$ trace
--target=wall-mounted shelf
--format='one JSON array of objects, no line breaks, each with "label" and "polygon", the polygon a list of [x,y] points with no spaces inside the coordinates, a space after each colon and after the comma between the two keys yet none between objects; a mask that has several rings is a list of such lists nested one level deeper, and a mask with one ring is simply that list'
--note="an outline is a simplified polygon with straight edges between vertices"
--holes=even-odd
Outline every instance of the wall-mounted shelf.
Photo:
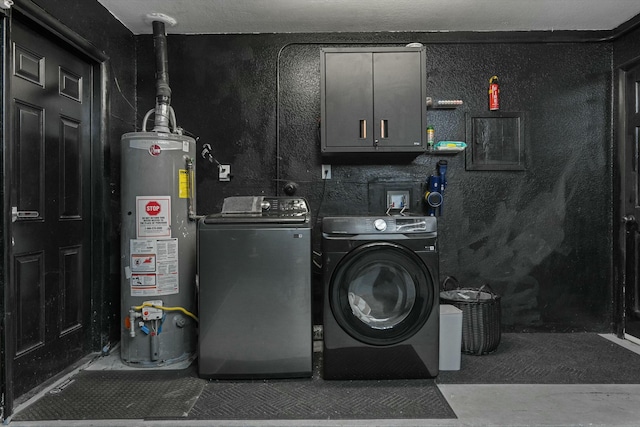
[{"label": "wall-mounted shelf", "polygon": [[429,150],[429,153],[435,155],[452,155],[463,152],[466,148],[466,143],[459,141],[439,141],[433,148]]},{"label": "wall-mounted shelf", "polygon": [[460,150],[454,149],[443,149],[439,150],[429,150],[425,153],[432,155],[453,155],[461,153],[465,151],[464,149]]},{"label": "wall-mounted shelf", "polygon": [[426,105],[428,109],[454,109],[459,107],[463,105],[463,100],[435,100],[430,97],[426,97]]},{"label": "wall-mounted shelf", "polygon": [[[452,110],[457,108],[463,105],[463,100],[435,100],[431,97],[426,97],[426,105],[428,110]],[[436,149],[430,148],[427,152],[427,154],[432,155],[454,155],[460,153],[464,151],[466,147],[462,146],[464,147],[458,148],[452,148]]]}]

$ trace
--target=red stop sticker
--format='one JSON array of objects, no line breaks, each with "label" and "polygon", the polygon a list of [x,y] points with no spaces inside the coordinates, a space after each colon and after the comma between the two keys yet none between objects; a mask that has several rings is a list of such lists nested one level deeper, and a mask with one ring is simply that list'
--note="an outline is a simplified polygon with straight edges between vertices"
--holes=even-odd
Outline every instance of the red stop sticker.
[{"label": "red stop sticker", "polygon": [[152,215],[153,216],[158,215],[161,211],[161,207],[159,203],[155,201],[151,201],[146,204],[145,210],[148,215]]},{"label": "red stop sticker", "polygon": [[153,156],[155,157],[160,155],[162,150],[160,146],[156,144],[154,144],[149,147],[149,153]]}]

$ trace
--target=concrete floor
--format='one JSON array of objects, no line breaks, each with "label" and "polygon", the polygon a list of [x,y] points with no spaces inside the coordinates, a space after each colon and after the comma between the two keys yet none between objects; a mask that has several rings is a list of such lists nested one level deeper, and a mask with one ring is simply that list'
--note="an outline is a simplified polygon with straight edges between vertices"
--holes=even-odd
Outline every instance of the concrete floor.
[{"label": "concrete floor", "polygon": [[[608,385],[448,385],[438,384],[439,388],[459,419],[441,420],[418,419],[404,420],[319,420],[207,421],[171,420],[163,421],[121,420],[27,422],[13,422],[9,420],[8,424],[17,427],[34,427],[57,426],[63,427],[86,426],[124,426],[179,426],[183,427],[216,426],[298,426],[302,427],[319,426],[383,426],[387,427],[424,426],[631,426],[640,427],[640,384]],[[640,346],[607,334],[602,336],[640,354]],[[93,362],[89,369],[118,369],[117,362]],[[37,395],[16,408],[16,412],[25,407],[41,395]]]}]

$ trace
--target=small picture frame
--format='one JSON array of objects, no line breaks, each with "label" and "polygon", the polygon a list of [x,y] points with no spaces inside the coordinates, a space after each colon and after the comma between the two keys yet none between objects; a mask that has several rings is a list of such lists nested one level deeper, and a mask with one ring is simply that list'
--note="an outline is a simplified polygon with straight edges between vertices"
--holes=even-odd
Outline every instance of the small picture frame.
[{"label": "small picture frame", "polygon": [[472,170],[488,171],[505,170],[521,171],[526,169],[525,160],[524,125],[524,112],[486,112],[478,114],[466,113],[466,138],[469,145],[465,151],[466,170]]}]

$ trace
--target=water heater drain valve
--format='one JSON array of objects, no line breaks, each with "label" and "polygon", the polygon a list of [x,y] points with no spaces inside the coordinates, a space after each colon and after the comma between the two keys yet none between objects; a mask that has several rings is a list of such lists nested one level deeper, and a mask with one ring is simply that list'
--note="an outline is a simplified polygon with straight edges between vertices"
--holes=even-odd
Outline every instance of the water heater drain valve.
[{"label": "water heater drain valve", "polygon": [[129,311],[129,321],[124,323],[128,324],[127,325],[129,330],[130,337],[134,338],[136,335],[135,330],[135,326],[136,322],[135,319],[141,317],[141,313],[137,312],[133,306]]}]

